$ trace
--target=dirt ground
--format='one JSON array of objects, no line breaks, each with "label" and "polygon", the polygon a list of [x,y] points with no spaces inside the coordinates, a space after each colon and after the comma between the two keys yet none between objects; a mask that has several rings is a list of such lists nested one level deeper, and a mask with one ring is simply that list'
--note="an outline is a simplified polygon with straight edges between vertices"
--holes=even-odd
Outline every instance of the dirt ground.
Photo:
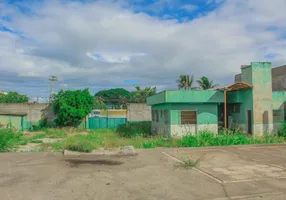
[{"label": "dirt ground", "polygon": [[[261,146],[244,146],[230,147],[167,149],[162,148],[142,150],[138,150],[138,156],[109,157],[85,156],[64,156],[60,153],[6,153],[0,154],[0,199],[11,200],[40,200],[90,200],[94,199],[105,200],[147,200],[163,199],[168,200],[194,199],[201,200],[220,200],[239,199],[256,200],[261,199],[270,200],[286,200],[286,145],[263,145]],[[174,168],[180,161],[187,158],[196,159],[200,158],[200,165],[192,169]]]}]

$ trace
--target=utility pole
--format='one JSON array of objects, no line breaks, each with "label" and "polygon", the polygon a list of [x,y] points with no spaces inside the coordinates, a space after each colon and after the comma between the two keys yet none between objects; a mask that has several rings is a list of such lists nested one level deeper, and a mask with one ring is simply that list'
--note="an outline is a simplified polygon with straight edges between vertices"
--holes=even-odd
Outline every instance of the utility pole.
[{"label": "utility pole", "polygon": [[50,99],[50,104],[52,102],[54,91],[54,82],[58,80],[56,76],[51,76],[49,79],[49,80],[51,83]]}]

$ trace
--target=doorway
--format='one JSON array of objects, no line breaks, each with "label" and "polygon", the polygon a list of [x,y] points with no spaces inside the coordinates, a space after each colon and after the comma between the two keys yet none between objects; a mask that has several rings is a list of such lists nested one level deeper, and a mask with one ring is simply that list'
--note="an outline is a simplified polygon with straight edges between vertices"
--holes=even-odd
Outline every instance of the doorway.
[{"label": "doorway", "polygon": [[252,111],[251,110],[247,110],[247,132],[248,134],[252,134]]}]

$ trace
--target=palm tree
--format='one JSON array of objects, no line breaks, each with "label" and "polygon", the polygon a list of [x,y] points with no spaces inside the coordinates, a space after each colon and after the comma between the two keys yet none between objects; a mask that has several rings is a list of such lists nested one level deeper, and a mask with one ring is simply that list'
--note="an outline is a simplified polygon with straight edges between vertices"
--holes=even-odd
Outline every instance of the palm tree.
[{"label": "palm tree", "polygon": [[201,89],[205,90],[217,87],[219,85],[217,84],[213,84],[213,81],[211,81],[206,77],[205,76],[201,77],[198,81],[197,79],[197,82],[201,88]]},{"label": "palm tree", "polygon": [[191,87],[193,83],[193,79],[194,79],[192,75],[191,77],[188,75],[180,75],[178,80],[176,82],[178,83],[178,87],[179,89],[183,89],[186,90],[191,89]]}]

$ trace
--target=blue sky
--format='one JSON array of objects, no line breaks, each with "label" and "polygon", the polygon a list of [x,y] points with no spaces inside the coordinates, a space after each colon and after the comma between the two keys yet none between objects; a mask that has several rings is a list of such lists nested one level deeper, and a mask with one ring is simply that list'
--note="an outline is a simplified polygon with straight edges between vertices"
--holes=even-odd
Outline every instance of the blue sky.
[{"label": "blue sky", "polygon": [[107,0],[103,1],[55,0],[8,0],[0,2],[0,90],[16,91],[33,96],[49,96],[49,87],[48,76],[55,75],[60,77],[55,89],[79,89],[88,87],[92,93],[102,89],[121,87],[132,90],[134,85],[147,86],[156,86],[159,90],[176,89],[176,78],[181,74],[192,74],[197,79],[204,75],[221,85],[229,84],[233,82],[235,74],[240,72],[240,66],[253,61],[270,61],[275,66],[286,64],[286,2],[282,0],[271,1],[267,0],[165,0]]}]

